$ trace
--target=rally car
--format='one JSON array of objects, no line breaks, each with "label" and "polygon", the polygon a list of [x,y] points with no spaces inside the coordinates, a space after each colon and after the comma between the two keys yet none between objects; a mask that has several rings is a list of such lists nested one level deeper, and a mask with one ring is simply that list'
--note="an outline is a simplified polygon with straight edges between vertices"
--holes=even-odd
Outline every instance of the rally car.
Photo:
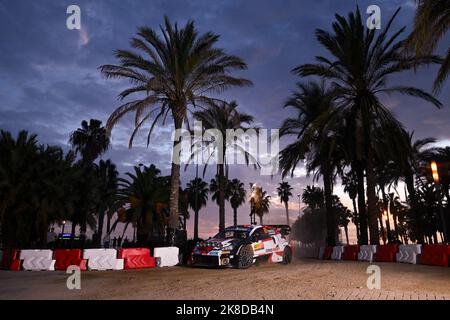
[{"label": "rally car", "polygon": [[277,263],[282,263],[287,264],[291,262],[292,254],[292,250],[285,236],[290,233],[290,227],[286,225],[266,225],[262,226],[248,225],[237,226],[229,227],[220,232],[215,236],[205,241],[199,242],[195,247],[190,258],[192,266],[229,267],[234,267],[244,269],[249,267],[256,262],[262,260]]}]

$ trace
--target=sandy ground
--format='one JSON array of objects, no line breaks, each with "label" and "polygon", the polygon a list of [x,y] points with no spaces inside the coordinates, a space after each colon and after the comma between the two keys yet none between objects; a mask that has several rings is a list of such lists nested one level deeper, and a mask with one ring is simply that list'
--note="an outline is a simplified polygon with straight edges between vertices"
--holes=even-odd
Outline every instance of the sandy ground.
[{"label": "sandy ground", "polygon": [[369,263],[341,261],[297,260],[289,265],[266,265],[254,266],[246,270],[226,269],[206,269],[179,267],[157,269],[96,272],[83,272],[81,278],[81,290],[68,290],[66,286],[67,275],[63,272],[20,272],[0,271],[0,299],[214,299],[391,299],[450,299],[450,268],[392,263],[378,263],[381,269],[381,290],[368,290],[366,286],[368,275],[366,271]]}]

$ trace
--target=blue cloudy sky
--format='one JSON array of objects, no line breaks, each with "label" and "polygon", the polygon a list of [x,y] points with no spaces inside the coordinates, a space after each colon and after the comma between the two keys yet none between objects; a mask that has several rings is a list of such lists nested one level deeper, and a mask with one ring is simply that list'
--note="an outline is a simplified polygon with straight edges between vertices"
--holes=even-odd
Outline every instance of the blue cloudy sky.
[{"label": "blue cloudy sky", "polygon": [[[259,127],[277,128],[289,113],[281,107],[298,79],[289,72],[294,66],[312,61],[314,56],[325,52],[314,39],[314,30],[318,27],[329,30],[335,13],[346,14],[358,4],[363,12],[370,4],[380,5],[383,24],[398,6],[403,6],[394,28],[405,26],[410,31],[415,7],[414,0],[359,1],[351,0],[240,0],[187,0],[183,1],[167,0],[125,1],[107,0],[85,1],[74,0],[0,1],[0,128],[14,132],[25,129],[38,134],[41,143],[58,144],[67,149],[69,134],[85,119],[96,118],[105,122],[112,110],[119,105],[117,94],[128,85],[124,81],[104,80],[97,69],[102,64],[114,63],[113,49],[129,48],[128,42],[139,26],[159,27],[165,14],[181,25],[192,18],[200,32],[212,31],[220,35],[219,45],[229,53],[241,56],[247,63],[249,68],[242,75],[253,81],[254,87],[228,91],[221,97],[237,100],[241,110],[254,115]],[[130,151],[127,146],[133,123],[131,117],[123,120],[112,132],[112,148],[102,157],[112,159],[123,173],[140,163],[146,164],[155,163],[165,174],[169,174],[171,123],[157,128],[151,145],[146,147],[144,130]],[[450,81],[446,83],[439,97],[445,107],[440,111],[422,101],[401,96],[384,97],[384,101],[409,130],[414,130],[417,138],[434,136],[443,144],[450,144],[448,125],[450,118]],[[430,90],[437,68],[431,67],[393,77],[392,83],[405,83]],[[246,166],[232,166],[230,177],[237,177],[246,183],[257,182],[272,193],[281,178],[262,177]],[[211,203],[202,212],[201,236],[216,232],[218,217],[218,207]],[[298,169],[295,177],[289,180],[295,189],[291,205],[292,220],[297,215],[298,207],[296,196],[311,180],[304,176],[304,170]],[[66,7],[76,3],[81,9],[81,30],[67,30],[66,25]],[[272,209],[265,221],[282,224],[285,211],[274,194]],[[243,206],[239,213],[239,222],[248,222],[248,206]],[[193,169],[188,169],[182,176],[183,185],[194,176]],[[450,40],[448,36],[442,42],[441,53]],[[337,192],[347,204],[348,200],[337,186]],[[227,222],[232,222],[231,211],[228,207]],[[213,174],[211,167],[205,178],[210,179]]]}]

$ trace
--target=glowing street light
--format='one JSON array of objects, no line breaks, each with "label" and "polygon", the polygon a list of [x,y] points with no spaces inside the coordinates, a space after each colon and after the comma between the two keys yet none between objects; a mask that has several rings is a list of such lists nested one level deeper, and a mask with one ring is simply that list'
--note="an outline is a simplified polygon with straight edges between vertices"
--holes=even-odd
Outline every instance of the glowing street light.
[{"label": "glowing street light", "polygon": [[66,222],[64,219],[62,222],[62,234],[64,234],[64,231]]},{"label": "glowing street light", "polygon": [[438,184],[439,184],[439,178],[438,167],[436,161],[433,160],[431,163],[432,176],[435,183]]}]

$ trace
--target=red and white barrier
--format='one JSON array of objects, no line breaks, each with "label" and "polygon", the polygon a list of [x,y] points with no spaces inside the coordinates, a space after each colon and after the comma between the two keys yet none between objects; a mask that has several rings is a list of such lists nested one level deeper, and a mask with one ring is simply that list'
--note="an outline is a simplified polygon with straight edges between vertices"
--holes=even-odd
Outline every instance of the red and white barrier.
[{"label": "red and white barrier", "polygon": [[88,260],[87,266],[89,270],[120,270],[124,269],[124,259],[117,259],[117,251],[114,249],[85,249],[83,252],[83,258]]},{"label": "red and white barrier", "polygon": [[81,249],[56,249],[54,252],[54,259],[56,260],[55,267],[56,270],[67,270],[68,267],[73,265],[78,266],[82,270],[87,270],[87,261],[84,259],[82,259],[82,253]]},{"label": "red and white barrier", "polygon": [[160,247],[154,249],[154,257],[156,258],[160,258],[160,267],[170,266],[174,266],[178,264],[179,262],[179,248],[177,247]]},{"label": "red and white barrier", "polygon": [[418,255],[420,255],[422,251],[422,246],[419,244],[415,244],[403,245],[403,244],[399,246],[399,250],[396,255],[396,261],[399,262],[404,263],[417,264],[417,260]]},{"label": "red and white barrier", "polygon": [[358,256],[358,260],[361,261],[365,261],[372,262],[373,260],[374,254],[375,254],[377,249],[376,245],[362,245],[361,244],[360,249]]},{"label": "red and white barrier", "polygon": [[342,246],[335,246],[334,248],[333,246],[333,251],[331,255],[331,259],[334,260],[341,260],[342,255],[344,250],[344,247]]},{"label": "red and white barrier", "polygon": [[342,260],[350,260],[357,261],[358,259],[359,249],[359,245],[348,245],[344,247],[344,251],[342,256]]},{"label": "red and white barrier", "polygon": [[24,260],[22,264],[24,270],[36,271],[40,271],[45,270],[51,271],[55,270],[55,260],[53,260],[53,254],[52,250],[20,250],[20,260]]},{"label": "red and white barrier", "polygon": [[449,267],[450,245],[442,244],[426,244],[422,246],[422,253],[420,257],[420,264],[439,266]]},{"label": "red and white barrier", "polygon": [[132,269],[151,268],[155,268],[155,258],[150,256],[150,249],[146,248],[121,248],[118,252],[119,258],[124,259],[124,269]]}]

